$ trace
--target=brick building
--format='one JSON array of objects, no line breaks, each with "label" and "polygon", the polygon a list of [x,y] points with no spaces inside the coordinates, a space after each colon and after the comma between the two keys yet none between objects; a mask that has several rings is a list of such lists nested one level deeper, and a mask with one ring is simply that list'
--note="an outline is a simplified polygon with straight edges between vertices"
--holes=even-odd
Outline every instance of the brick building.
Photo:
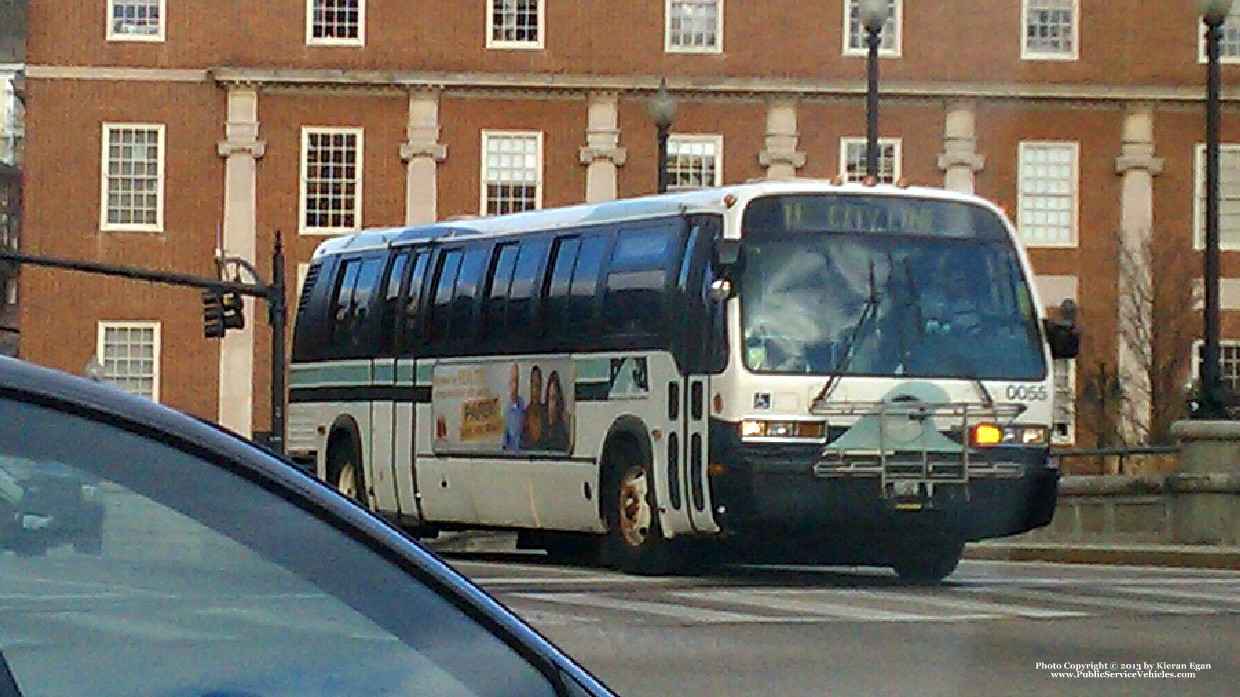
[{"label": "brick building", "polygon": [[[798,0],[635,0],[617,4],[551,0],[269,0],[260,4],[198,0],[30,0],[26,112],[26,251],[210,275],[216,245],[267,268],[275,230],[288,242],[290,278],[324,237],[370,227],[649,193],[655,186],[656,137],[645,104],[664,75],[678,102],[668,164],[676,187],[738,182],[760,177],[834,177],[860,168],[864,130],[865,56],[855,0],[807,4]],[[893,15],[883,35],[881,127],[884,177],[973,191],[1001,203],[1018,222],[1047,304],[1077,297],[1089,336],[1077,367],[1064,366],[1064,389],[1103,409],[1112,394],[1087,376],[1126,370],[1120,389],[1141,413],[1140,349],[1120,339],[1126,281],[1119,259],[1151,238],[1199,276],[1204,74],[1200,18],[1188,0],[1034,0],[914,2],[891,0]],[[97,354],[110,380],[242,431],[266,429],[269,334],[260,314],[221,342],[204,340],[195,292],[28,268],[21,277],[21,356],[77,373]],[[1240,121],[1235,114],[1240,66],[1224,65],[1224,162],[1223,248],[1240,249]],[[1223,336],[1240,337],[1240,255],[1223,254]],[[1224,46],[1225,63],[1240,63],[1239,7]],[[1093,443],[1065,410],[1062,438]],[[1240,346],[1226,343],[1224,375],[1236,379]]]},{"label": "brick building", "polygon": [[[24,119],[20,96],[21,75],[25,56],[25,0],[0,0],[0,248],[16,249],[20,233],[22,203],[21,170],[23,151]],[[13,265],[0,265],[0,355],[16,355],[19,342],[18,280],[19,270]]]}]

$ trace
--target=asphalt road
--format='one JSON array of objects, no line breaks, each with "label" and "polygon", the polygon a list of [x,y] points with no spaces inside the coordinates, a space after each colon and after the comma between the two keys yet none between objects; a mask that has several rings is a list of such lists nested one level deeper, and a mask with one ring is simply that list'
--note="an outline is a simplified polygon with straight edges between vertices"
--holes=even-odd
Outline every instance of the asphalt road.
[{"label": "asphalt road", "polygon": [[919,695],[1235,695],[1240,670],[1240,572],[968,561],[940,588],[914,588],[899,585],[893,575],[880,570],[740,568],[698,577],[639,578],[600,569],[558,567],[540,563],[537,557],[514,555],[455,555],[451,561],[624,695]]}]

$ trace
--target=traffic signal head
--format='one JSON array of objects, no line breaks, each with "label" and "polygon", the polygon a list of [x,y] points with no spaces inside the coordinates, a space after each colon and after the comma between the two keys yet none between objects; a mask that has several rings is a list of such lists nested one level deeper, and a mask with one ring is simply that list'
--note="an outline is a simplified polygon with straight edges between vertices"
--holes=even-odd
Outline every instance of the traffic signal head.
[{"label": "traffic signal head", "polygon": [[204,317],[204,337],[209,338],[222,338],[226,333],[225,317],[224,313],[223,300],[220,294],[214,291],[207,290],[202,293]]},{"label": "traffic signal head", "polygon": [[244,309],[243,299],[240,293],[232,292],[222,296],[223,324],[225,331],[232,329],[243,329],[245,324]]}]

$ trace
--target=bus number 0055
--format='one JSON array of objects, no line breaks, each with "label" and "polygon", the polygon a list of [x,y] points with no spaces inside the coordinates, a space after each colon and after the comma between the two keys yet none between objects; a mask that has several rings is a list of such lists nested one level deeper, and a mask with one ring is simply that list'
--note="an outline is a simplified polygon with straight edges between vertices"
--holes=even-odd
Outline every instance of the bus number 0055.
[{"label": "bus number 0055", "polygon": [[1006,398],[1010,400],[1035,401],[1044,401],[1048,399],[1048,392],[1045,385],[1008,385],[1006,389]]}]

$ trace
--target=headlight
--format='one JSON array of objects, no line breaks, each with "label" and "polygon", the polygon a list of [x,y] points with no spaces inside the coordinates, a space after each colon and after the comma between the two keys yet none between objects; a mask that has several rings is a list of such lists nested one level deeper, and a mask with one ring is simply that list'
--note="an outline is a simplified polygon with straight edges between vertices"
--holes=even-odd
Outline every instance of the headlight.
[{"label": "headlight", "polygon": [[1047,443],[1049,432],[1046,426],[1025,426],[1019,425],[999,426],[994,424],[982,423],[973,427],[970,440],[972,445],[982,447],[1000,445],[1043,445]]},{"label": "headlight", "polygon": [[747,419],[740,422],[740,432],[742,438],[756,438],[760,437],[781,438],[806,438],[817,439],[822,438],[826,430],[824,422],[816,421],[772,421]]}]

